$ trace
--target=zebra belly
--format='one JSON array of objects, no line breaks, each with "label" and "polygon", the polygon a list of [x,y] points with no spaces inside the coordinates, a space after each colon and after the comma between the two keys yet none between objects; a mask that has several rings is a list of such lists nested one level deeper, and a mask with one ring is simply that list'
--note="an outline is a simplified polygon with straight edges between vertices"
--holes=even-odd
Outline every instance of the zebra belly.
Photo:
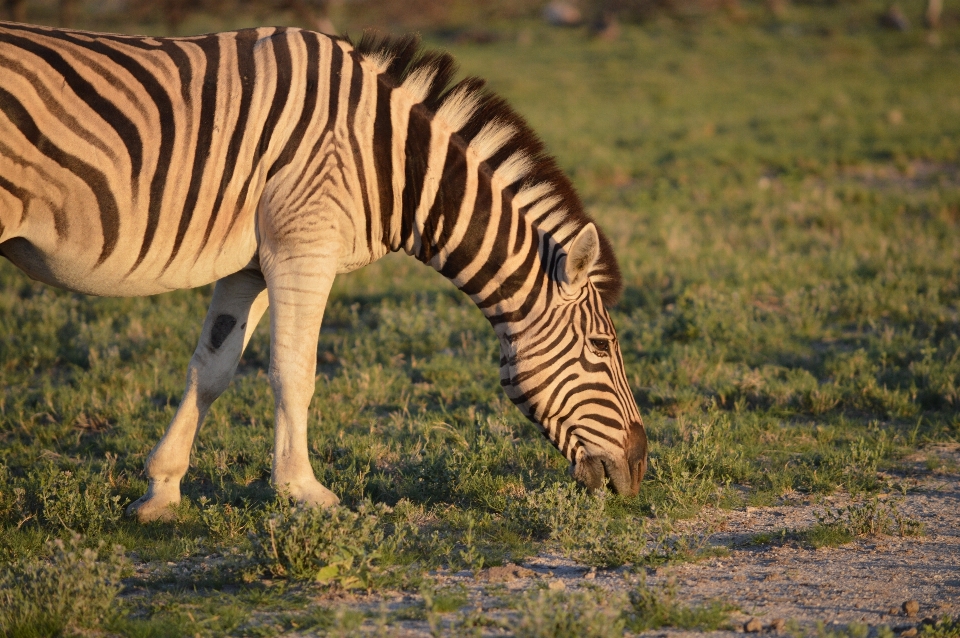
[{"label": "zebra belly", "polygon": [[255,254],[255,249],[237,251],[206,262],[191,263],[174,264],[170,270],[158,276],[144,276],[144,273],[119,276],[109,272],[107,268],[91,268],[61,251],[55,252],[41,250],[24,238],[14,238],[0,244],[0,254],[33,279],[59,288],[91,295],[113,297],[144,296],[156,294],[208,284],[248,266]]}]

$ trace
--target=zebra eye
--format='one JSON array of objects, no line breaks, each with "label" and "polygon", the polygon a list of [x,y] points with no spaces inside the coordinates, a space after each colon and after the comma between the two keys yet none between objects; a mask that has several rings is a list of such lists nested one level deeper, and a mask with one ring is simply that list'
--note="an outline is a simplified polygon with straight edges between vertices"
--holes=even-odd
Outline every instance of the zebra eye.
[{"label": "zebra eye", "polygon": [[608,339],[591,338],[589,340],[590,344],[597,354],[604,355],[609,354],[610,350],[610,343]]}]

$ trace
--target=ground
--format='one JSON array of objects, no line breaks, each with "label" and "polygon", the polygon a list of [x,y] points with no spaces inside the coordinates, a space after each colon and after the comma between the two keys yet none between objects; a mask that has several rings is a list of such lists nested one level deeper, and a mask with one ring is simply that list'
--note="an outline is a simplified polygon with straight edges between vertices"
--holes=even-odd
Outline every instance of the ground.
[{"label": "ground", "polygon": [[[471,571],[432,573],[436,588],[463,593],[457,609],[438,614],[432,623],[422,618],[422,595],[399,592],[354,597],[324,596],[312,602],[319,605],[348,606],[367,610],[373,619],[354,629],[374,633],[381,629],[375,620],[385,611],[395,617],[389,628],[394,636],[431,636],[431,631],[454,634],[482,617],[482,635],[511,635],[519,620],[509,601],[522,592],[541,587],[561,592],[602,591],[624,594],[632,590],[641,577],[650,588],[673,588],[671,596],[687,605],[707,606],[720,601],[730,610],[724,628],[707,631],[661,627],[636,634],[655,636],[726,636],[742,634],[750,621],[758,620],[763,633],[795,635],[842,631],[855,626],[888,627],[902,636],[932,620],[960,616],[960,476],[956,472],[934,473],[918,470],[896,479],[900,493],[883,493],[903,516],[923,524],[923,535],[903,537],[896,534],[866,536],[839,546],[810,547],[791,539],[772,543],[764,539],[815,526],[818,514],[849,505],[849,497],[832,497],[820,505],[799,494],[779,506],[731,510],[709,509],[685,525],[701,534],[703,544],[730,550],[710,559],[660,567],[601,569],[587,567],[552,553],[533,556],[520,563]],[[935,449],[928,453],[955,465],[960,461],[960,446]],[[907,615],[903,605],[916,600],[918,609]]]}]

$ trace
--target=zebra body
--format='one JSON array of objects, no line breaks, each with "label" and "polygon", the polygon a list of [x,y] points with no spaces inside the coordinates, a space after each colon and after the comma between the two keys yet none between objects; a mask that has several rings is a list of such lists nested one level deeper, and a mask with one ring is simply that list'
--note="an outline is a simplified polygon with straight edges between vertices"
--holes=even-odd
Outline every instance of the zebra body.
[{"label": "zebra body", "polygon": [[520,117],[472,77],[448,88],[454,65],[447,55],[420,52],[416,39],[365,38],[358,44],[299,29],[265,28],[177,39],[104,35],[0,22],[0,253],[37,280],[75,291],[110,296],[145,295],[218,282],[189,370],[185,394],[174,420],[148,459],[149,492],[130,508],[144,521],[165,515],[176,501],[195,435],[211,403],[226,388],[254,328],[268,306],[271,313],[270,379],[277,403],[273,482],[301,501],[323,506],[337,498],[316,481],[307,456],[307,410],[314,388],[317,337],[334,275],[358,268],[400,249],[437,269],[473,299],[495,328],[501,345],[501,383],[509,396],[571,462],[574,476],[594,489],[608,479],[618,492],[636,494],[646,465],[646,437],[624,373],[615,333],[603,305],[619,292],[619,273],[607,241],[583,212],[575,193]]},{"label": "zebra body", "polygon": [[[265,29],[174,40],[100,36],[10,25],[0,33],[0,63],[5,72],[0,85],[6,118],[0,129],[5,140],[23,137],[30,141],[0,155],[3,177],[26,191],[20,205],[28,209],[18,223],[40,227],[29,247],[4,250],[37,279],[89,294],[117,296],[145,295],[206,284],[244,268],[257,252],[256,213],[267,188],[267,174],[290,142],[301,114],[310,118],[308,91],[316,98],[309,134],[319,139],[328,107],[334,40],[313,34]],[[340,244],[352,248],[341,260],[341,273],[369,262],[351,236]],[[342,113],[324,142],[336,146],[347,125]],[[312,55],[315,77],[310,83],[305,62],[301,73],[293,73],[293,59],[305,60]],[[2,240],[18,229],[4,222]],[[89,242],[101,242],[94,251]]]}]

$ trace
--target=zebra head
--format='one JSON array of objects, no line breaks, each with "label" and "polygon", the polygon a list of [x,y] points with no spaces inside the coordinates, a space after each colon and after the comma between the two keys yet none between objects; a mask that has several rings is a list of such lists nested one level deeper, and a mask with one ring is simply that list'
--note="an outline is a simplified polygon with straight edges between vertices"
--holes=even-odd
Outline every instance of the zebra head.
[{"label": "zebra head", "polygon": [[600,257],[600,240],[596,227],[588,222],[564,251],[559,245],[546,260],[549,282],[540,296],[547,301],[527,317],[522,329],[510,338],[502,339],[501,382],[507,394],[526,416],[540,426],[542,432],[571,463],[571,473],[576,480],[591,490],[602,488],[605,482],[620,495],[637,495],[647,464],[647,441],[645,431],[635,400],[627,382],[615,329],[590,274]]}]

